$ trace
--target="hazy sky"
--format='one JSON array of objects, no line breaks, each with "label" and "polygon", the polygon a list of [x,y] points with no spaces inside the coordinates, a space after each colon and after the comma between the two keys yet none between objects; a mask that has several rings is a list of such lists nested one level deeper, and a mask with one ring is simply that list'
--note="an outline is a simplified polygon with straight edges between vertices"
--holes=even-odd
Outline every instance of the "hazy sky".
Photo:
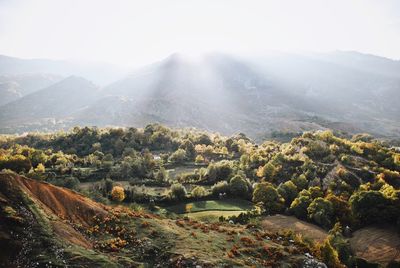
[{"label": "hazy sky", "polygon": [[265,50],[326,51],[337,50],[354,50],[399,59],[400,55],[400,0],[308,0],[244,1],[226,0],[145,0],[139,1],[125,0],[0,0],[0,54],[29,58],[41,58],[92,60],[135,65],[139,65],[162,58],[173,52],[197,53],[212,50],[232,52],[261,52]]}]

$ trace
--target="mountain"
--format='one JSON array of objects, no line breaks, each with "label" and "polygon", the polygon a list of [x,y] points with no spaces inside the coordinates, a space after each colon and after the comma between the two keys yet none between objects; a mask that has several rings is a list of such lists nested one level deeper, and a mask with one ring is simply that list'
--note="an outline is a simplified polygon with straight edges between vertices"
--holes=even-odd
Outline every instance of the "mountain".
[{"label": "mountain", "polygon": [[89,81],[83,78],[71,76],[51,86],[27,95],[21,98],[0,107],[0,124],[3,128],[2,131],[7,131],[7,127],[10,128],[22,129],[26,126],[34,126],[49,127],[61,126],[73,118],[73,114],[91,104],[96,98],[98,94],[98,87]]},{"label": "mountain", "polygon": [[15,74],[13,75],[0,75],[0,106],[40,89],[47,87],[61,80],[62,78],[61,76],[48,74],[21,74],[17,75]]},{"label": "mountain", "polygon": [[336,51],[331,53],[325,54],[315,54],[313,55],[327,61],[357,69],[372,73],[378,73],[382,75],[400,78],[400,61],[377,56],[369,54],[365,54],[354,51]]},{"label": "mountain", "polygon": [[[211,53],[197,59],[192,59],[182,54],[174,54],[165,59],[134,72],[102,88],[95,97],[91,95],[86,97],[82,91],[79,108],[69,107],[67,115],[57,112],[58,105],[52,106],[43,98],[35,100],[47,113],[39,116],[67,122],[63,127],[78,125],[118,126],[141,126],[155,122],[177,127],[195,127],[211,131],[217,131],[228,135],[239,132],[249,133],[252,138],[261,138],[278,132],[295,133],[303,131],[329,128],[350,133],[367,132],[378,136],[398,137],[400,128],[400,78],[397,74],[400,62],[375,56],[352,52],[340,52],[321,54],[294,54],[273,52],[259,57],[229,55],[220,53]],[[11,125],[18,126],[25,115],[15,111],[7,113],[8,109],[16,105],[26,107],[34,106],[30,98],[25,98],[22,102],[0,107],[2,118],[8,118],[8,122],[2,121],[2,131],[13,132]],[[30,120],[30,126],[18,129],[41,129],[41,123],[33,124]],[[85,106],[83,100],[87,101]]]},{"label": "mountain", "polygon": [[[374,65],[361,64],[360,68],[351,60],[341,57],[340,63],[332,61],[332,54],[307,56],[282,53],[276,53],[269,56],[256,58],[242,58],[216,53],[207,55],[200,61],[189,61],[184,55],[176,54],[112,84],[102,90],[107,96],[77,117],[94,125],[100,117],[103,124],[142,125],[148,122],[158,122],[173,126],[193,126],[213,131],[218,131],[229,134],[239,131],[247,132],[254,137],[275,131],[295,132],[299,131],[329,128],[351,132],[364,131],[380,135],[395,136],[399,129],[399,106],[395,104],[400,101],[400,79],[395,76],[386,75],[379,71],[373,72]],[[389,64],[388,68],[396,67],[397,62],[384,59],[378,61]],[[371,56],[365,55],[367,63]],[[363,53],[355,55],[362,58]],[[112,105],[107,106],[108,100]]]},{"label": "mountain", "polygon": [[40,59],[23,59],[1,55],[0,56],[0,75],[41,74],[43,73],[48,74],[52,74],[66,77],[74,75],[84,77],[100,85],[104,85],[122,77],[125,73],[125,69],[120,67],[105,63],[80,63],[71,61]]}]

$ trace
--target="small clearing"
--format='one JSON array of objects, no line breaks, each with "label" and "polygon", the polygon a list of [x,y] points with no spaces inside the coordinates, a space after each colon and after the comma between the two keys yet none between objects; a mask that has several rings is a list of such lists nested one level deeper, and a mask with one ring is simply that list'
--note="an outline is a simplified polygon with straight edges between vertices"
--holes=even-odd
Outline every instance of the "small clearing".
[{"label": "small clearing", "polygon": [[302,234],[303,236],[319,242],[325,240],[328,234],[325,230],[313,224],[302,221],[293,216],[277,215],[272,216],[268,216],[263,220],[262,224],[266,231],[277,232],[283,230],[290,230],[294,232]]},{"label": "small clearing", "polygon": [[354,232],[353,236],[350,240],[351,246],[355,252],[357,256],[365,259],[368,261],[378,263],[385,265],[392,261],[396,261],[400,262],[400,236],[393,227],[377,227],[372,226],[363,228]]}]

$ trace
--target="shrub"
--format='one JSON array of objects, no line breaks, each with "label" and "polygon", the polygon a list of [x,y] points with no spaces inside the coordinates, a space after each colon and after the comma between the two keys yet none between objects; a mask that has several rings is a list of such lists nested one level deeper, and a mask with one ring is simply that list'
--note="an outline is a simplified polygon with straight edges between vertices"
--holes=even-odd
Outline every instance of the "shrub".
[{"label": "shrub", "polygon": [[346,267],[342,264],[341,263],[339,259],[338,254],[335,249],[334,249],[330,243],[329,239],[326,239],[323,244],[319,247],[321,257],[323,261],[327,266],[327,267],[338,268],[344,268]]}]

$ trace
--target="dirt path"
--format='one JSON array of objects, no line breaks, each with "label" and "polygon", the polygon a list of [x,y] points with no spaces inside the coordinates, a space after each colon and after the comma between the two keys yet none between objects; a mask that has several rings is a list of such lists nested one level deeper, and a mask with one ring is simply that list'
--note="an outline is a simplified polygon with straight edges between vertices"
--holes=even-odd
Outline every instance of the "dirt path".
[{"label": "dirt path", "polygon": [[275,215],[273,216],[269,216],[264,219],[262,224],[266,231],[293,230],[291,231],[297,232],[301,234],[305,237],[307,237],[320,242],[326,238],[328,234],[326,231],[319,227],[310,223],[305,222],[300,220],[295,217],[291,216],[279,215]]},{"label": "dirt path", "polygon": [[393,227],[368,227],[358,230],[352,234],[354,235],[350,240],[351,246],[355,252],[357,256],[365,259],[371,262],[376,262],[384,265],[390,262],[395,260],[400,262],[400,236]]}]

